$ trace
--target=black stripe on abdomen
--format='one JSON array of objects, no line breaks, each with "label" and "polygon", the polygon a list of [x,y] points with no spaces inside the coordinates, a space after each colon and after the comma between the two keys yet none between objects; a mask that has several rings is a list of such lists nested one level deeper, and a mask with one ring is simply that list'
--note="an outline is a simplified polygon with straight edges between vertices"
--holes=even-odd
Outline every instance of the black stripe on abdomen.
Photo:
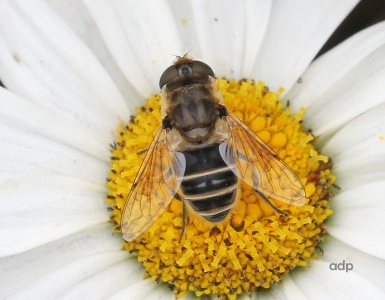
[{"label": "black stripe on abdomen", "polygon": [[186,158],[186,169],[184,177],[182,181],[181,188],[185,198],[189,204],[197,213],[205,218],[209,221],[215,223],[223,221],[232,207],[234,202],[236,192],[238,185],[238,180],[236,176],[226,164],[220,155],[219,150],[219,144],[215,144],[207,148],[193,151],[187,151],[183,152]]}]

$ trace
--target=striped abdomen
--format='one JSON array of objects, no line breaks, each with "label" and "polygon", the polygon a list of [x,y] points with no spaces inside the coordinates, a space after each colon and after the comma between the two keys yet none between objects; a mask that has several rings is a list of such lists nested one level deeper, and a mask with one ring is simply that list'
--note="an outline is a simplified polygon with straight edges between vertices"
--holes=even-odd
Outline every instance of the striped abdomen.
[{"label": "striped abdomen", "polygon": [[223,221],[233,206],[236,192],[238,185],[238,180],[236,176],[227,165],[222,158],[219,152],[219,144],[214,144],[207,148],[191,151],[183,151],[186,159],[186,165],[185,174],[181,184],[181,189],[185,198],[194,211],[209,221],[215,223]]}]

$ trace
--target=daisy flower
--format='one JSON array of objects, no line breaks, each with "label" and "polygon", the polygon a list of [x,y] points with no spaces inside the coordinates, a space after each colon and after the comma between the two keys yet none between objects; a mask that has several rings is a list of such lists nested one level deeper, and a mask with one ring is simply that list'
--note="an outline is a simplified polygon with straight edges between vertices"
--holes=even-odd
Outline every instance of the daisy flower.
[{"label": "daisy flower", "polygon": [[[10,299],[88,298],[93,299],[192,299],[202,295],[218,295],[222,298],[245,299],[259,297],[268,299],[385,298],[384,212],[385,138],[385,98],[382,93],[385,76],[385,23],[380,23],[357,34],[313,61],[314,57],[330,35],[358,1],[247,1],[240,3],[225,1],[27,1],[0,1],[0,77],[6,88],[0,88],[0,211],[1,265],[0,297]],[[144,234],[131,242],[124,242],[119,228],[122,207],[141,160],[135,153],[147,146],[160,121],[159,77],[172,61],[170,54],[182,55],[191,48],[190,55],[211,65],[217,77],[217,86],[227,106],[267,143],[293,170],[305,185],[308,202],[301,207],[275,202],[278,207],[289,212],[288,216],[279,216],[242,185],[233,220],[218,227],[219,233],[192,219],[187,226],[185,236],[179,245],[177,238],[181,225],[181,206],[175,200]],[[335,178],[340,189],[333,188]]]}]

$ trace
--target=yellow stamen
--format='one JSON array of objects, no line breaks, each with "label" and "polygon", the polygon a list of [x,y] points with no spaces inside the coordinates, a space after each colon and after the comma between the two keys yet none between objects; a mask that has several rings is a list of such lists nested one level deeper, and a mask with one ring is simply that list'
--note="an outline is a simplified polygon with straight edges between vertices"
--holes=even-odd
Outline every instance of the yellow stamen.
[{"label": "yellow stamen", "polygon": [[[143,265],[149,277],[157,281],[167,282],[172,286],[177,297],[181,297],[188,291],[192,291],[198,296],[212,294],[218,295],[222,299],[234,299],[243,292],[251,294],[258,288],[270,288],[272,283],[281,281],[283,276],[295,267],[307,265],[307,259],[317,257],[316,248],[325,235],[324,222],[332,212],[328,207],[328,201],[332,196],[329,190],[336,178],[330,171],[332,165],[329,158],[318,151],[313,145],[314,137],[303,129],[301,123],[305,110],[301,109],[297,114],[292,115],[289,108],[283,109],[283,104],[278,100],[282,90],[275,93],[268,90],[262,82],[217,80],[219,90],[223,96],[227,108],[242,120],[286,162],[302,181],[305,187],[307,198],[306,205],[299,207],[269,199],[279,209],[286,211],[288,215],[279,215],[255,193],[251,187],[244,183],[240,182],[235,206],[229,220],[221,224],[214,225],[193,213],[189,212],[189,221],[180,244],[179,239],[183,221],[182,214],[183,206],[181,202],[174,199],[169,206],[147,231],[132,242],[124,242],[124,248],[134,254]],[[115,225],[115,230],[119,230],[121,215],[126,198],[144,155],[136,155],[140,150],[147,149],[161,120],[159,96],[153,95],[145,106],[137,110],[137,114],[130,124],[119,129],[116,149],[112,151],[111,170],[107,184],[109,192],[106,202],[112,206],[111,222]]]}]

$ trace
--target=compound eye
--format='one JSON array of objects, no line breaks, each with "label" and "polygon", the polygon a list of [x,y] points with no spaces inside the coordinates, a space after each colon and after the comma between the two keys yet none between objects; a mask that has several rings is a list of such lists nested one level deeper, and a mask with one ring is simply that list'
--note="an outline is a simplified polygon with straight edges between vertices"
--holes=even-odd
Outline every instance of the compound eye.
[{"label": "compound eye", "polygon": [[184,61],[173,65],[167,68],[160,77],[159,86],[162,89],[164,85],[169,84],[170,82],[177,81],[179,77],[180,79],[185,78],[198,78],[204,76],[209,76],[214,77],[214,73],[212,69],[206,64],[202,62],[198,61],[193,61],[189,60],[188,62]]},{"label": "compound eye", "polygon": [[168,67],[163,73],[160,78],[159,85],[160,89],[162,89],[164,85],[165,85],[171,81],[175,78],[179,76],[179,73],[177,68],[175,65],[171,65],[173,66]]},{"label": "compound eye", "polygon": [[213,77],[214,77],[214,73],[212,69],[206,64],[200,61],[192,61],[192,72],[193,74],[206,75]]}]

